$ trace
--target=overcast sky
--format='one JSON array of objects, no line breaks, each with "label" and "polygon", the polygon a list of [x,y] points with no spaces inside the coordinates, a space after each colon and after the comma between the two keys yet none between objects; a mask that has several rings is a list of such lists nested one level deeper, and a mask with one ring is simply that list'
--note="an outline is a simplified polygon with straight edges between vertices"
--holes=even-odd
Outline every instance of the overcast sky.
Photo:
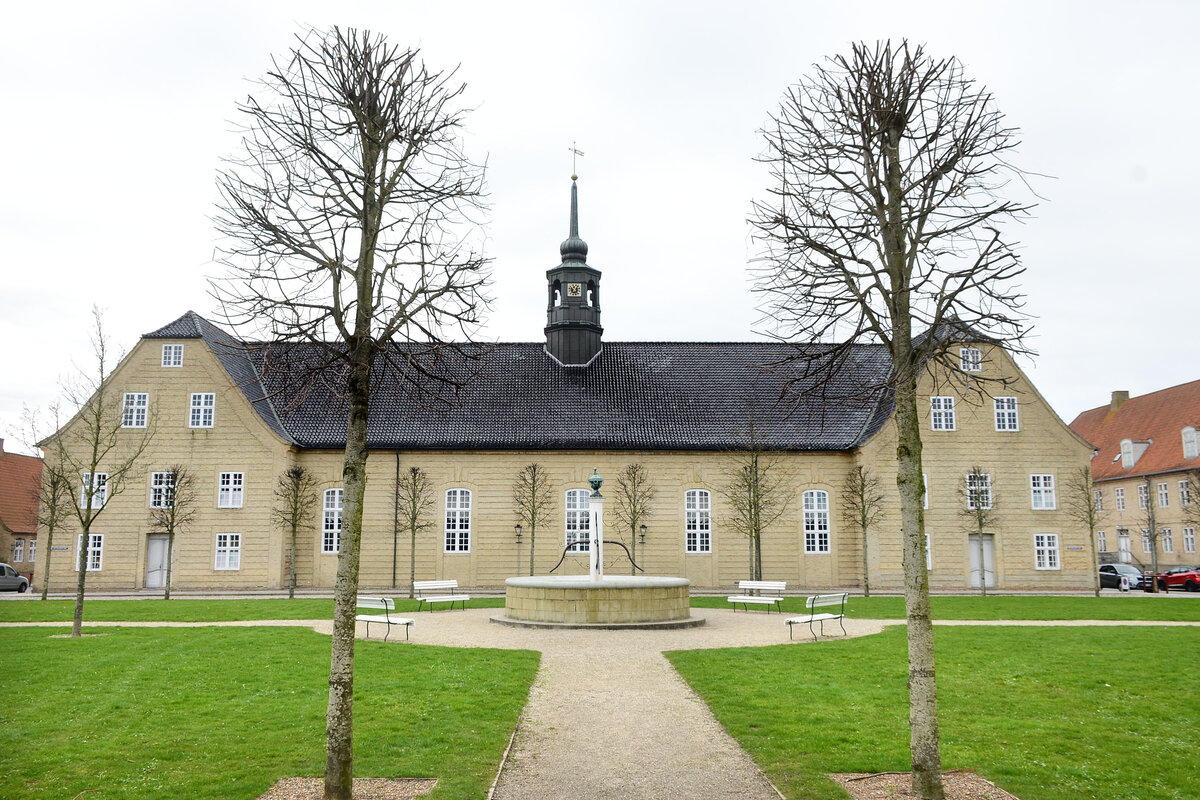
[{"label": "overcast sky", "polygon": [[755,338],[759,317],[745,270],[754,249],[745,218],[768,184],[756,132],[790,85],[854,41],[909,37],[937,57],[957,55],[969,75],[987,85],[1024,143],[1014,161],[1028,171],[1052,176],[1035,182],[1044,201],[1018,235],[1038,358],[1021,364],[1054,408],[1068,423],[1079,411],[1106,403],[1113,388],[1141,394],[1197,378],[1197,188],[1200,184],[1200,62],[1195,41],[1200,15],[1192,3],[753,2],[671,3],[241,2],[29,3],[5,12],[0,38],[1,151],[5,159],[0,194],[0,432],[11,452],[22,407],[43,408],[59,394],[60,379],[87,362],[90,307],[101,306],[111,338],[122,350],[189,309],[212,316],[206,278],[222,271],[213,261],[214,176],[223,155],[235,152],[234,108],[302,26],[364,26],[421,51],[431,67],[460,66],[471,106],[469,152],[488,161],[495,305],[484,335],[495,341],[540,341],[544,324],[544,271],[558,263],[558,244],[567,234],[571,142],[579,146],[581,234],[590,246],[589,263],[604,272],[606,340],[743,340]]}]

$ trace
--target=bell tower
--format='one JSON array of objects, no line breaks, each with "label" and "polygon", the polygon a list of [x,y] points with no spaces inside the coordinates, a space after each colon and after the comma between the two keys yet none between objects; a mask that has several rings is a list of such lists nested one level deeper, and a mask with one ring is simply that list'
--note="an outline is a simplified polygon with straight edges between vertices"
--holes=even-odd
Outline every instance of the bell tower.
[{"label": "bell tower", "polygon": [[586,264],[588,245],[579,236],[577,175],[572,175],[569,237],[560,244],[561,264],[547,271],[548,298],[545,352],[563,366],[580,367],[589,365],[602,350],[600,316],[599,287],[601,272]]}]

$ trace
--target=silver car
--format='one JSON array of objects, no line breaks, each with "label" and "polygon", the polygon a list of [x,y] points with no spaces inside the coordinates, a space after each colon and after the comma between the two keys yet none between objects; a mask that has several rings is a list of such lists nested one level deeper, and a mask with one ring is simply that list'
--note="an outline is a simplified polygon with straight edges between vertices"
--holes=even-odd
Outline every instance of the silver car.
[{"label": "silver car", "polygon": [[15,591],[19,593],[25,592],[29,587],[29,580],[23,576],[16,572],[14,568],[7,564],[0,563],[0,591]]}]

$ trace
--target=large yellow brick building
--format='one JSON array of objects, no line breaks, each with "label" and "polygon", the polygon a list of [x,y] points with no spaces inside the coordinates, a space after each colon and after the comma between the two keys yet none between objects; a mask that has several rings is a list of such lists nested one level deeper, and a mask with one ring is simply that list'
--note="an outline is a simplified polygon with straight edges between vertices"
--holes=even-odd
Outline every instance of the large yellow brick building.
[{"label": "large yellow brick building", "polygon": [[[562,264],[548,271],[545,341],[493,345],[459,368],[476,374],[466,387],[440,404],[416,404],[389,367],[379,369],[372,401],[360,580],[363,587],[405,587],[409,570],[409,536],[395,522],[394,479],[411,465],[422,468],[434,482],[433,526],[419,537],[415,554],[417,579],[454,578],[467,587],[499,587],[507,577],[529,572],[529,530],[518,543],[511,488],[520,469],[534,461],[545,467],[553,489],[549,521],[536,535],[535,573],[551,569],[584,523],[586,478],[595,470],[609,479],[631,462],[645,465],[655,492],[638,558],[649,574],[685,576],[698,588],[727,587],[748,576],[748,540],[730,528],[731,506],[723,494],[753,421],[756,439],[770,448],[792,500],[762,540],[763,578],[788,581],[789,588],[860,587],[863,581],[861,534],[841,517],[840,494],[848,473],[856,464],[868,466],[883,488],[885,519],[871,531],[868,563],[872,588],[900,588],[902,575],[895,465],[896,434],[887,390],[856,391],[886,383],[889,362],[882,347],[861,346],[830,394],[799,384],[781,404],[782,378],[763,366],[779,362],[792,351],[777,343],[603,342],[600,321],[600,272],[588,264],[573,205],[570,237],[561,245]],[[182,463],[198,478],[196,520],[175,539],[173,588],[279,588],[288,584],[289,539],[271,520],[274,485],[288,465],[303,464],[320,480],[320,508],[298,549],[298,586],[332,588],[336,570],[346,409],[336,392],[318,384],[301,391],[268,367],[269,347],[242,343],[190,311],[141,339],[114,373],[132,431],[154,419],[156,434],[132,488],[112,498],[94,529],[89,586],[104,589],[152,588],[165,580],[165,543],[151,528],[152,505],[161,497],[162,473]],[[982,580],[1001,589],[1083,590],[1094,581],[1086,533],[1063,512],[1057,484],[1089,461],[1090,448],[1059,419],[1002,348],[968,340],[954,347],[966,377],[986,379],[967,390],[958,376],[927,374],[922,382],[930,578],[933,588],[966,589]],[[966,474],[976,465],[988,475],[979,501],[993,503],[997,524],[985,537],[983,564],[966,518]],[[53,562],[59,587],[74,573],[66,558]],[[586,572],[586,555],[571,555],[561,571]],[[610,573],[630,569],[619,549],[611,548]],[[607,538],[617,538],[610,513]]]}]

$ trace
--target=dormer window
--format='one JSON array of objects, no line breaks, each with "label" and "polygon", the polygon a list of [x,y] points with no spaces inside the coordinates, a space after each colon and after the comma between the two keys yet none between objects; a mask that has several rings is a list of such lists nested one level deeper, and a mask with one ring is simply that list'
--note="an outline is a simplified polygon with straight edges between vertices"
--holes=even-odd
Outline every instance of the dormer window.
[{"label": "dormer window", "polygon": [[1131,439],[1125,439],[1120,442],[1122,467],[1127,469],[1132,467],[1135,462],[1133,451],[1133,444]]},{"label": "dormer window", "polygon": [[1184,458],[1189,459],[1200,457],[1200,444],[1198,444],[1196,427],[1189,426],[1183,428],[1181,432],[1182,438]]}]

